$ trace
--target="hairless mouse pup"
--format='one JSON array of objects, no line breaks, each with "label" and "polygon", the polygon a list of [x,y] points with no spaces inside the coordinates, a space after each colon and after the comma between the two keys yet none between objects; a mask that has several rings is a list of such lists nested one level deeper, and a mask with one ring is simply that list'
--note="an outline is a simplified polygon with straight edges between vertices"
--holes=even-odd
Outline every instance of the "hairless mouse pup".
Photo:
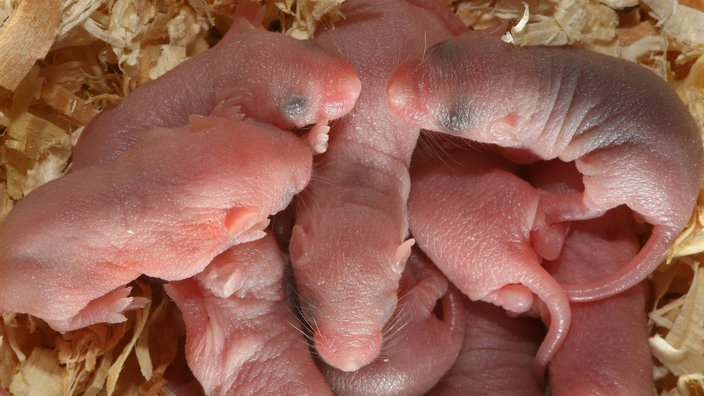
[{"label": "hairless mouse pup", "polygon": [[344,20],[317,35],[316,42],[326,49],[347,59],[357,71],[362,82],[362,90],[354,109],[332,126],[329,149],[321,158],[308,189],[301,195],[296,208],[296,224],[293,229],[289,250],[301,300],[303,314],[314,330],[313,340],[318,353],[325,362],[341,370],[354,371],[372,362],[382,347],[383,329],[396,307],[398,284],[413,241],[408,239],[406,202],[410,185],[408,171],[409,162],[418,137],[419,128],[402,124],[388,109],[385,89],[389,76],[401,62],[421,55],[425,47],[451,35],[438,8],[432,11],[404,1],[349,0],[343,6]]},{"label": "hairless mouse pup", "polygon": [[[573,49],[511,47],[490,34],[475,32],[433,45],[465,30],[448,10],[433,0],[348,0],[343,9],[346,19],[316,36],[317,43],[298,41],[238,22],[218,45],[130,94],[120,105],[99,115],[88,125],[76,148],[72,173],[41,187],[17,204],[0,229],[0,310],[32,313],[62,332],[94,323],[124,321],[123,311],[143,304],[124,286],[142,273],[174,282],[166,288],[182,310],[188,329],[190,366],[208,393],[277,391],[328,393],[327,379],[335,394],[424,394],[456,359],[465,324],[470,330],[464,349],[468,353],[492,347],[509,349],[516,333],[535,326],[536,321],[522,318],[505,327],[494,310],[471,301],[463,308],[453,283],[470,297],[490,301],[515,314],[540,316],[548,325],[547,337],[538,349],[533,331],[516,342],[516,367],[526,368],[529,354],[538,353],[533,368],[539,375],[565,339],[571,315],[568,300],[600,299],[638,283],[659,261],[688,218],[702,177],[702,144],[694,123],[669,88],[648,72],[613,59]],[[269,216],[283,209],[312,179],[294,206],[296,217],[289,248],[303,311],[324,376],[313,365],[306,340],[290,326],[280,284],[283,259],[265,228]],[[614,245],[588,238],[588,224],[599,224],[623,204],[655,227],[639,255],[633,239],[617,258]],[[598,342],[585,318],[595,313],[607,318],[640,306],[643,300],[628,299],[580,310],[578,330],[551,370],[556,386],[574,383],[572,363],[582,346]],[[449,169],[427,158],[409,165],[421,126],[465,139],[461,142],[490,152],[450,153]],[[464,352],[432,394],[452,393],[455,385],[475,386],[465,375],[482,375],[486,368]],[[559,276],[567,291],[540,263],[559,265],[594,264],[606,278]],[[586,260],[580,249],[601,250],[615,259]],[[421,246],[449,278],[448,282],[417,249]],[[530,383],[530,392],[543,385],[521,374],[514,383]],[[301,139],[284,129],[313,126]],[[237,351],[219,348],[231,339],[238,343]],[[329,149],[326,122],[344,116],[332,125]],[[630,326],[610,328],[627,338]],[[589,355],[597,370],[608,365]],[[315,165],[311,155],[327,151]],[[405,211],[410,189],[410,219]],[[409,238],[408,223],[419,246]]]},{"label": "hairless mouse pup", "polygon": [[[338,118],[351,110],[360,92],[360,82],[351,66],[340,58],[328,56],[310,43],[254,27],[239,19],[216,46],[185,62],[157,79],[139,87],[114,108],[103,112],[87,125],[74,150],[73,165],[75,169],[112,160],[135,143],[141,134],[155,127],[176,127],[186,124],[190,114],[209,115],[219,105],[226,103],[229,107],[239,106],[241,112],[247,116],[283,129],[318,124],[322,126],[330,120]],[[327,137],[319,134],[309,137],[316,154],[325,150]]]},{"label": "hairless mouse pup", "polygon": [[635,258],[620,269],[604,278],[581,285],[563,285],[568,296],[573,302],[597,299],[621,292],[644,279],[661,261],[690,218],[704,174],[702,141],[696,124],[675,93],[658,77],[646,69],[615,58],[573,48],[538,47],[516,47],[502,42],[497,34],[475,31],[443,42],[429,49],[421,61],[412,62],[399,68],[388,84],[389,104],[399,116],[413,125],[481,142],[499,145],[498,151],[518,163],[555,159],[573,163],[582,176],[583,191],[568,193],[541,191],[541,201],[550,224],[601,216],[606,210],[625,204],[640,218],[653,225],[651,236]]},{"label": "hairless mouse pup", "polygon": [[156,129],[144,134],[136,145],[109,163],[83,168],[38,188],[17,204],[0,229],[0,309],[31,314],[43,319],[56,330],[67,331],[100,322],[114,323],[124,320],[123,310],[135,307],[124,286],[142,274],[167,280],[185,279],[198,273],[217,255],[232,245],[261,237],[270,215],[286,208],[294,194],[305,187],[310,176],[312,161],[311,151],[291,133],[267,126],[224,118],[194,116],[190,126],[177,129]]},{"label": "hairless mouse pup", "polygon": [[472,300],[489,302],[502,307],[514,315],[525,314],[542,317],[549,329],[544,341],[537,353],[535,371],[537,378],[542,378],[545,367],[564,339],[570,325],[570,312],[567,298],[559,283],[541,266],[542,257],[536,250],[534,241],[555,232],[545,232],[544,215],[538,194],[531,185],[514,174],[510,163],[494,155],[477,151],[473,148],[459,146],[452,150],[445,151],[442,156],[416,155],[411,170],[413,187],[409,199],[410,228],[419,246],[447,277],[455,285]]},{"label": "hairless mouse pup", "polygon": [[388,336],[382,349],[381,357],[370,364],[354,372],[344,372],[324,364],[322,370],[328,380],[335,395],[344,396],[361,395],[422,395],[435,385],[455,362],[464,340],[465,312],[461,294],[450,283],[418,249],[413,248],[401,279],[398,291],[399,299],[395,315],[389,327]]},{"label": "hairless mouse pup", "polygon": [[[95,117],[78,143],[73,173],[38,188],[17,204],[0,229],[0,310],[30,313],[47,321],[55,329],[65,331],[100,322],[117,322],[125,319],[121,312],[140,303],[127,297],[130,290],[121,286],[143,274],[168,280],[185,279],[201,271],[213,257],[234,244],[260,237],[268,216],[285,208],[295,193],[302,190],[310,178],[313,153],[325,149],[327,126],[317,125],[305,139],[310,149],[291,133],[244,118],[240,111],[282,127],[321,123],[350,111],[360,91],[360,81],[347,62],[330,56],[308,44],[260,29],[251,29],[241,34],[231,33],[218,46],[186,62],[154,82],[140,87],[118,106]],[[273,62],[265,69],[252,61],[282,56],[287,62]],[[312,77],[309,72],[312,66],[322,70]]]},{"label": "hairless mouse pup", "polygon": [[215,258],[203,272],[189,279],[169,283],[165,288],[168,294],[176,303],[183,315],[186,326],[186,356],[188,364],[207,395],[224,395],[270,393],[320,396],[333,394],[316,365],[299,330],[295,325],[284,288],[285,259],[272,235],[268,234],[261,239],[233,247]]}]

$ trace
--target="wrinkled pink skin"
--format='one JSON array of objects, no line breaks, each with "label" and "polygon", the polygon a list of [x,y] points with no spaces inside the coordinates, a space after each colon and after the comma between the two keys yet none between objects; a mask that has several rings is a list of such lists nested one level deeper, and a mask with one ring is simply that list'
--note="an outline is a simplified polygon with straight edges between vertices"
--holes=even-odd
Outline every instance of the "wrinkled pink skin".
[{"label": "wrinkled pink skin", "polygon": [[372,362],[381,351],[384,327],[393,314],[397,301],[398,283],[413,241],[407,239],[407,223],[406,202],[410,185],[408,166],[419,132],[417,127],[405,125],[388,111],[385,88],[392,71],[402,62],[420,56],[426,46],[450,36],[450,32],[435,14],[404,1],[383,0],[379,1],[352,0],[345,3],[342,9],[345,19],[336,24],[334,28],[316,33],[316,42],[325,49],[348,60],[357,72],[362,82],[362,91],[352,112],[335,123],[330,133],[329,149],[320,159],[310,186],[302,195],[296,206],[296,221],[289,249],[302,305],[302,312],[313,329],[315,348],[325,362],[343,371],[354,371]]},{"label": "wrinkled pink skin", "polygon": [[[603,300],[571,303],[572,325],[565,341],[550,362],[550,383],[552,394],[556,396],[567,395],[583,396],[594,395],[653,395],[652,360],[648,346],[648,319],[646,309],[648,290],[646,282],[641,282],[629,290]],[[566,240],[563,252],[559,259],[546,264],[546,269],[561,282],[579,283],[589,281],[605,275],[625,264],[637,253],[640,245],[633,230],[633,224],[626,209],[622,208],[606,213],[603,218],[575,223]]]},{"label": "wrinkled pink skin", "polygon": [[[532,374],[532,369],[534,357],[544,333],[542,325],[538,320],[526,317],[511,318],[505,314],[501,308],[487,303],[473,301],[464,298],[466,314],[465,340],[458,358],[442,379],[427,395],[432,396],[461,396],[469,394],[507,396],[540,396],[544,394],[543,386]],[[573,376],[580,371],[569,371],[564,374]]]},{"label": "wrinkled pink skin", "polygon": [[[150,161],[149,155],[138,145],[130,150],[129,149],[137,138],[137,136],[144,134],[145,130],[150,129],[152,125],[181,126],[187,122],[187,115],[192,112],[202,114],[210,114],[214,108],[218,108],[218,101],[222,92],[218,91],[218,87],[223,88],[217,81],[213,83],[210,78],[218,79],[220,77],[209,75],[203,81],[204,76],[201,76],[188,66],[184,66],[185,68],[178,72],[175,71],[171,74],[167,74],[169,83],[164,83],[160,85],[150,85],[144,86],[152,88],[141,88],[135,92],[135,99],[126,99],[120,110],[110,111],[105,113],[105,118],[99,117],[87,128],[86,133],[81,140],[87,142],[81,144],[85,147],[79,150],[77,163],[75,169],[85,168],[89,165],[111,161],[121,153],[125,152],[109,166],[117,167],[127,161],[123,158],[128,158],[143,155],[145,161]],[[241,312],[237,307],[240,301],[232,298],[233,295],[228,295],[232,289],[232,283],[222,282],[222,274],[214,270],[206,269],[206,272],[196,278],[189,280],[182,284],[186,294],[183,296],[191,298],[189,304],[199,310],[205,307],[214,311],[214,317],[220,318],[220,323],[224,323],[228,326],[235,325],[230,328],[237,328],[237,326],[243,326],[240,328],[247,328],[247,326],[255,327],[259,326],[265,329],[273,327],[283,330],[279,327],[282,314],[279,317],[280,309],[279,302],[273,303],[269,306],[267,302],[263,304],[268,306],[268,312],[275,313],[276,319],[264,325],[258,322],[233,323],[230,318],[227,317],[226,312],[232,311],[236,314],[247,315],[255,314],[244,307]],[[290,117],[295,114],[300,114],[296,111],[291,113],[291,109],[299,107],[297,102],[275,100],[271,98],[279,98],[275,94],[268,99],[272,102],[259,103],[259,101],[249,102],[240,98],[236,95],[232,95],[232,97],[223,99],[228,105],[233,105],[240,101],[240,105],[247,110],[247,114],[259,119],[266,120],[269,116],[272,122],[280,126],[301,125],[308,123],[305,116],[297,117]],[[109,301],[105,299],[99,299],[92,303],[90,311],[93,318],[98,317],[94,314],[107,315],[109,320],[122,320],[122,318],[117,312],[108,312],[116,307],[112,305],[119,302],[119,307],[124,306],[129,307],[138,305],[139,302],[125,300],[121,298],[126,296],[126,290],[119,288],[115,295],[110,295],[110,297],[115,297],[117,301]],[[417,307],[409,302],[405,303],[401,298],[402,303],[396,309],[397,311],[407,305],[414,315],[421,315],[408,320],[409,324],[402,329],[412,332],[408,335],[403,335],[402,331],[395,332],[391,331],[391,338],[393,339],[394,334],[398,334],[399,339],[407,340],[405,342],[412,343],[416,341],[409,341],[422,338],[417,331],[420,327],[411,326],[423,322],[423,317],[432,322],[439,318],[424,316],[429,312],[426,306]],[[510,351],[511,346],[507,346],[513,339],[499,339],[494,332],[497,332],[496,328],[489,325],[482,327],[478,326],[479,320],[472,321],[472,314],[478,319],[488,319],[488,316],[481,318],[482,312],[468,308],[469,313],[467,323],[474,325],[479,329],[477,337],[484,336],[488,339],[493,338],[495,345],[499,345],[505,351]],[[463,380],[458,376],[452,376],[453,373],[458,373],[457,369],[463,367],[470,370],[475,373],[490,372],[487,370],[483,370],[481,366],[473,366],[476,364],[486,364],[487,360],[466,360],[467,356],[472,356],[475,354],[462,354],[459,359],[450,372],[441,383],[441,385],[452,383],[456,384]],[[533,354],[537,348],[537,341],[530,341],[535,338],[530,335],[530,339],[520,343],[521,347],[516,351],[515,356],[516,363],[525,368],[526,374],[518,376],[517,380],[526,382],[519,382],[530,386],[527,373],[529,365],[529,355]],[[558,351],[559,354],[564,350],[566,355],[573,354],[579,354],[579,349],[592,344],[596,344],[601,340],[597,337],[593,338],[589,338],[589,334],[582,334],[579,338],[575,336],[576,342],[569,345],[566,340],[563,348]],[[560,383],[564,380],[568,384],[567,380],[573,380],[575,369],[570,367],[569,364],[562,366],[558,366],[557,363],[551,368],[551,379],[556,383]],[[430,296],[427,298],[420,298],[419,300],[430,303],[438,298],[439,292],[443,289],[439,286],[442,282],[436,280],[430,283],[426,279],[434,279],[432,275],[427,278],[421,275],[419,285],[424,285],[424,289],[430,290]],[[561,246],[561,240],[557,231],[557,240],[551,240],[544,235],[538,239],[531,237],[533,245],[538,245],[538,242],[544,242],[540,248],[535,247],[543,254],[547,254],[544,252],[551,252],[555,255],[554,246]],[[345,99],[340,101],[334,98],[329,100],[334,102],[345,103],[353,97],[354,85],[353,78],[340,78],[348,82],[341,85],[339,95],[335,95],[336,98],[344,97]],[[80,282],[81,287],[73,287],[60,291],[64,294],[68,289],[75,292],[69,297],[72,298],[82,293],[81,288],[85,286],[85,279],[97,276],[96,272],[102,272],[104,267],[97,269],[91,274],[85,274],[79,279],[71,280],[73,284]],[[192,317],[188,316],[189,311],[183,313],[190,321],[194,328],[191,332],[192,339],[199,336],[198,324],[203,325],[207,323],[196,315]],[[392,341],[386,348],[383,356],[391,359],[395,356],[398,356],[409,351],[396,350],[394,343]],[[206,382],[210,381],[209,387],[224,383],[224,379],[218,376],[213,376],[206,372],[201,377]],[[142,139],[147,142],[158,140],[159,136],[164,133],[170,133],[170,131],[160,131],[147,133]],[[375,376],[372,370],[376,367],[383,366],[383,360],[379,360],[368,367],[370,379],[385,378],[386,374],[383,376]],[[213,369],[209,362],[204,362],[201,360],[195,364],[194,371]],[[264,84],[271,84],[271,90],[262,92],[275,92],[280,83],[273,76],[272,79],[265,79]],[[397,388],[402,392],[411,389],[424,389],[425,385],[416,387],[416,385],[409,382],[404,385]],[[249,273],[242,275],[244,279],[252,280],[252,282],[261,280],[260,275],[266,275],[268,274]],[[111,177],[116,168],[105,168],[101,167],[93,167],[85,170],[85,172],[99,172],[95,169],[103,169],[103,175],[109,171]],[[171,170],[177,177],[168,180],[174,181],[178,181],[184,174],[191,175],[187,172],[179,172],[178,167],[173,167]],[[97,231],[104,232],[107,230],[115,230],[113,223],[109,223],[109,219],[104,221],[106,227],[102,227]],[[156,157],[164,161],[164,167],[167,167],[166,162],[171,161],[177,162],[185,159],[177,158],[165,158],[165,155]],[[587,357],[594,362],[594,367],[602,367],[606,362],[598,361],[597,355]],[[265,108],[268,103],[274,104],[274,107],[262,109],[256,106],[247,108],[247,103],[255,103],[264,105]],[[548,198],[543,201],[545,207],[550,207],[551,204],[555,205],[561,203],[556,199],[550,200],[548,193]],[[275,161],[281,157],[278,153],[270,157],[266,156],[262,161],[266,161],[266,166],[270,165],[271,158]],[[262,225],[258,225],[250,231],[256,231],[243,240],[256,237],[260,235],[257,231]],[[307,72],[306,77],[305,84],[309,84],[311,79],[319,74],[312,73]],[[610,308],[606,306],[605,310],[609,311],[608,315],[612,315],[612,313],[622,309],[627,310],[631,308]],[[212,118],[196,120],[199,125],[207,124],[214,121]],[[493,389],[511,385],[504,385],[504,382],[498,383],[494,382],[494,386],[488,387],[485,389]],[[373,117],[377,113],[358,113],[356,117]],[[492,352],[491,348],[480,345],[473,350],[483,350],[487,352]],[[339,69],[343,72],[342,74],[349,76],[350,69],[340,65]],[[208,59],[217,66],[221,62],[221,58],[213,57]],[[329,117],[331,113],[326,113],[321,116],[315,117],[317,122],[325,119]],[[138,174],[145,175],[145,169],[151,169],[151,163],[148,167],[138,168]],[[471,382],[460,382],[471,389],[478,383],[469,381]],[[62,268],[58,273],[57,279],[63,280],[62,277],[67,271]],[[268,370],[265,364],[260,365],[256,364],[255,370]],[[580,239],[567,239],[566,251],[569,251],[571,241],[579,241]],[[250,384],[254,384],[257,382],[257,373],[248,378],[251,379]],[[204,65],[194,60],[188,62],[184,65]],[[524,157],[521,151],[510,153],[518,158]],[[222,66],[221,72],[226,73],[233,71],[226,66]],[[448,304],[451,294],[442,298],[443,304]],[[439,394],[443,394],[445,388],[438,387],[432,393],[438,392]],[[192,88],[180,91],[175,88],[182,85]],[[100,214],[105,217],[111,215],[110,210],[105,210]],[[400,290],[403,291],[405,286],[403,283],[406,275],[401,277],[401,286]],[[73,213],[66,213],[66,217],[71,216],[71,222],[77,214]],[[438,332],[447,331],[448,327],[439,326]],[[62,242],[52,246],[53,250],[57,245],[62,248],[66,248],[62,244],[64,240],[62,238]],[[417,368],[410,365],[404,365],[411,372]],[[175,209],[168,209],[180,214],[183,208],[177,208]],[[497,317],[489,321],[500,323],[502,319]],[[191,158],[203,158],[208,159],[208,156],[200,156],[196,154]],[[189,176],[185,178],[184,183],[188,184],[192,182]],[[55,323],[59,325],[65,325],[65,320],[62,319]],[[289,345],[290,340],[292,345],[296,342],[290,339],[281,345]],[[442,358],[440,355],[429,355],[430,358],[435,359]],[[268,376],[260,371],[261,376],[258,378],[264,380]],[[472,350],[472,346],[465,343],[465,350]],[[279,298],[275,291],[272,285],[272,294],[275,298]],[[629,299],[629,307],[638,306]],[[428,3],[428,2],[420,0],[416,0],[411,3]],[[99,177],[104,184],[109,184],[104,177]],[[165,201],[162,196],[158,202],[160,206]],[[468,331],[467,339],[475,339],[469,335],[473,332]],[[292,350],[290,352],[294,357],[299,352]],[[72,320],[72,325],[76,325],[77,323],[75,316]],[[354,385],[348,385],[348,389],[354,391]],[[273,280],[267,277],[263,282],[266,283]],[[586,317],[597,314],[595,312],[589,312]],[[112,273],[107,273],[102,276],[116,276]],[[246,375],[240,378],[247,384]],[[308,367],[306,362],[304,373],[308,373]],[[481,374],[474,374],[468,377],[471,379]],[[224,56],[231,53],[225,51],[220,55]],[[251,87],[257,92],[259,85]],[[233,141],[239,141],[239,137],[235,135]],[[375,385],[375,389],[382,389],[381,385]],[[107,195],[113,194],[111,190],[106,190]],[[179,95],[173,95],[174,91],[183,93]],[[248,175],[252,174],[258,176],[258,172],[250,172]],[[212,268],[217,268],[218,258]],[[203,312],[194,310],[193,314],[199,314]],[[192,198],[193,202],[199,201],[199,198]],[[222,43],[227,43],[230,38],[226,38]],[[191,94],[196,99],[191,103]],[[9,246],[1,241],[0,246]],[[256,74],[259,69],[249,71]],[[449,323],[447,319],[443,321],[446,326]],[[354,375],[355,373],[349,374],[337,373],[341,375]],[[202,87],[209,87],[204,93]],[[199,190],[191,193],[196,194],[202,192]],[[646,343],[640,342],[641,349]],[[216,87],[213,91],[209,91],[210,87]],[[404,126],[399,129],[399,131],[406,130]],[[305,345],[301,343],[301,348],[305,350]],[[297,364],[297,356],[292,363]],[[401,378],[400,374],[391,378]],[[426,381],[428,377],[422,377],[421,380]],[[228,384],[238,384],[237,380]],[[418,364],[423,364],[425,361],[417,361]],[[129,125],[123,129],[121,124]],[[569,351],[568,348],[574,348],[577,350]],[[283,97],[290,98],[294,96],[290,96],[283,95]],[[99,309],[94,309],[100,305],[104,305]],[[267,185],[272,184],[268,181],[264,181]],[[546,192],[554,191],[550,189],[545,189]],[[225,356],[214,352],[219,357]],[[188,151],[190,152],[193,147],[189,146]],[[126,233],[133,229],[123,230]],[[221,149],[225,149],[217,145],[215,147]],[[284,145],[288,151],[290,146]],[[266,389],[266,385],[262,385],[262,389]],[[568,279],[569,283],[576,280]],[[366,385],[363,381],[359,386]],[[287,82],[295,79],[285,79]],[[235,122],[232,119],[225,122]],[[186,128],[181,128],[182,134]],[[206,169],[203,174],[209,174]],[[279,323],[273,326],[269,323]],[[326,392],[321,387],[320,392]],[[112,203],[114,204],[119,201],[117,199]],[[288,103],[282,107],[281,103]],[[198,189],[202,188],[202,185],[198,185]],[[149,244],[150,248],[156,244]],[[422,337],[429,337],[425,333]],[[265,170],[264,173],[270,172],[270,170]],[[555,213],[560,213],[560,210],[556,210]],[[38,221],[32,224],[41,224]],[[609,332],[615,329],[610,327]],[[466,389],[465,391],[459,394],[466,394]],[[538,185],[544,186],[539,181]],[[297,57],[297,61],[303,61]],[[299,143],[293,143],[295,147]],[[26,213],[30,209],[24,209]],[[579,283],[585,280],[579,279]],[[80,320],[86,320],[85,316]],[[624,368],[627,365],[622,362]],[[261,115],[256,112],[262,111]],[[287,110],[281,112],[282,108]],[[156,195],[159,193],[155,192],[152,194]],[[230,279],[228,275],[224,278]],[[204,86],[197,86],[202,83]],[[226,185],[227,182],[220,182]],[[168,183],[171,189],[173,186]],[[487,315],[494,315],[489,312]],[[398,60],[403,60],[400,56]],[[224,142],[223,146],[228,146]],[[101,146],[101,150],[96,148]],[[279,178],[277,183],[281,183]],[[2,237],[0,232],[0,242]],[[412,268],[412,264],[407,267]],[[217,288],[212,286],[217,284]],[[189,310],[184,307],[184,311]],[[578,328],[575,323],[574,328]],[[461,375],[464,371],[459,371]],[[299,371],[296,375],[301,375]],[[307,374],[302,376],[307,378]],[[221,172],[218,168],[217,173]],[[364,233],[368,232],[365,228]],[[233,61],[230,58],[228,62]],[[257,147],[253,150],[259,150]],[[143,153],[138,155],[134,153]],[[557,362],[557,356],[554,361]],[[89,179],[87,182],[92,183]],[[144,183],[145,186],[150,184]],[[331,179],[330,183],[335,179]],[[293,184],[292,180],[288,180]],[[131,210],[134,208],[126,208]],[[70,252],[72,255],[76,253]],[[523,328],[521,325],[517,327]],[[214,326],[211,330],[215,330]],[[263,351],[265,355],[267,351]],[[220,178],[220,175],[215,176]],[[163,194],[163,191],[158,192]],[[354,233],[354,230],[349,231]],[[188,235],[193,237],[193,234]],[[26,280],[21,281],[26,283]],[[208,287],[203,286],[208,284]],[[101,157],[105,155],[104,159]],[[81,239],[83,237],[76,237]],[[65,285],[60,287],[67,287]],[[292,378],[285,378],[289,380]],[[510,394],[517,394],[513,392]],[[319,114],[317,112],[312,113]]]},{"label": "wrinkled pink skin", "polygon": [[108,164],[83,168],[38,188],[17,204],[0,229],[0,307],[7,311],[29,313],[45,320],[56,330],[67,331],[100,322],[114,323],[124,320],[123,310],[133,308],[141,302],[128,297],[129,289],[121,287],[142,274],[167,280],[184,279],[199,273],[216,255],[235,244],[261,237],[269,216],[285,208],[295,194],[304,188],[310,178],[312,159],[310,149],[291,133],[249,122],[212,116],[192,118],[191,125],[177,129],[155,129],[143,135],[138,144]]},{"label": "wrinkled pink skin", "polygon": [[[129,288],[117,288],[142,274],[169,280],[186,278],[202,270],[214,256],[236,243],[257,237],[268,216],[285,208],[294,195],[306,185],[310,177],[312,157],[300,140],[285,131],[241,121],[241,112],[281,127],[300,126],[341,116],[351,109],[360,92],[360,83],[354,70],[343,60],[326,55],[315,46],[276,34],[249,28],[244,33],[231,33],[216,47],[189,60],[157,80],[139,88],[114,109],[102,113],[88,125],[74,153],[74,173],[39,188],[17,205],[0,230],[0,309],[30,313],[44,319],[57,330],[66,331],[99,322],[124,321],[121,311],[139,306],[143,301],[128,298]],[[304,139],[313,150],[326,142],[325,129],[313,128]],[[260,60],[279,59],[261,68]],[[22,286],[32,283],[39,286],[36,290]],[[319,71],[311,76],[311,67]]]},{"label": "wrinkled pink skin", "polygon": [[483,143],[497,144],[507,157],[517,162],[558,159],[574,163],[582,177],[583,191],[566,194],[540,192],[550,224],[599,217],[607,210],[624,204],[653,226],[651,237],[635,258],[614,273],[582,285],[564,285],[571,301],[587,301],[614,295],[640,282],[660,263],[669,248],[686,224],[694,207],[703,173],[702,141],[693,119],[674,92],[650,71],[622,60],[577,49],[538,47],[517,47],[501,42],[498,35],[481,32],[470,32],[429,49],[421,61],[412,62],[399,68],[388,85],[390,105],[398,115],[411,124]]},{"label": "wrinkled pink skin", "polygon": [[186,357],[189,365],[207,395],[277,394],[320,395],[332,394],[328,385],[316,366],[300,332],[294,325],[283,281],[285,262],[272,236],[268,235],[261,239],[233,247],[215,258],[203,272],[190,279],[170,283],[164,287],[183,314],[186,325]]},{"label": "wrinkled pink skin", "polygon": [[461,295],[433,265],[423,254],[414,249],[411,254],[400,282],[398,294],[400,296],[395,315],[387,329],[388,337],[382,350],[381,357],[370,364],[352,373],[344,372],[324,364],[322,370],[336,395],[423,395],[434,385],[454,363],[464,340],[465,315]]},{"label": "wrinkled pink skin", "polygon": [[186,347],[187,361],[207,395],[270,393],[324,395],[333,392],[337,395],[424,395],[445,373],[455,361],[464,339],[464,307],[461,296],[426,258],[414,251],[401,279],[399,291],[400,300],[387,343],[382,353],[384,357],[353,373],[345,373],[322,363],[323,378],[314,363],[299,329],[292,326],[294,322],[283,287],[284,261],[273,237],[267,235],[262,239],[233,247],[215,258],[204,271],[190,279],[170,283],[165,288],[184,316],[187,334]]},{"label": "wrinkled pink skin", "polygon": [[[435,155],[423,155],[421,151],[415,156],[411,170],[413,187],[408,201],[410,228],[419,246],[447,277],[455,285],[472,300],[489,302],[502,307],[511,313],[541,316],[548,326],[548,332],[535,358],[535,373],[537,378],[542,378],[545,367],[562,342],[570,325],[569,303],[560,285],[541,265],[542,257],[534,246],[551,245],[542,241],[544,235],[553,235],[552,230],[545,230],[538,194],[531,185],[516,176],[508,163],[497,156],[464,146],[458,146]],[[548,248],[551,253],[556,249]]]},{"label": "wrinkled pink skin", "polygon": [[[103,112],[87,125],[74,151],[73,169],[110,161],[133,145],[143,133],[155,127],[176,127],[186,124],[191,114],[208,115],[225,102],[229,107],[240,106],[240,111],[249,117],[286,129],[337,119],[351,110],[360,92],[360,83],[354,70],[342,59],[328,56],[310,43],[260,29],[251,28],[241,33],[235,30],[239,26],[233,26],[226,36],[214,47],[185,62],[157,79],[139,87],[114,108]],[[239,25],[247,24],[240,20]]]},{"label": "wrinkled pink skin", "polygon": [[[541,370],[532,375],[526,358],[534,354],[541,369],[549,362],[550,386],[553,395],[637,395],[653,393],[645,301],[647,289],[643,283],[617,295],[597,301],[571,303],[567,308],[564,294],[540,292],[547,284],[560,289],[556,282],[579,283],[599,279],[625,264],[637,254],[639,245],[631,212],[624,207],[609,211],[597,219],[570,222],[569,227],[557,232],[529,228],[540,203],[535,188],[512,174],[518,171],[545,191],[571,193],[579,187],[578,172],[568,163],[548,162],[524,168],[513,167],[480,145],[462,145],[460,141],[449,140],[432,154],[416,152],[411,170],[413,187],[409,200],[410,226],[419,247],[425,251],[456,286],[472,299],[492,302],[516,313],[529,299],[515,283],[525,283],[525,276],[516,282],[516,274],[532,270],[542,284],[535,289],[551,314],[548,333],[540,348],[535,348],[536,331],[526,333],[531,326],[527,319],[510,319],[497,316],[501,312],[467,301],[468,316],[465,344],[455,365],[430,394],[461,394],[468,389],[481,390],[494,394],[542,394]],[[542,261],[540,247],[551,253],[555,251],[551,243],[560,245],[559,255],[550,261]],[[493,290],[506,291],[505,284],[509,284],[510,290],[495,297]],[[554,332],[555,318],[563,327]],[[535,265],[535,253],[544,266]],[[539,304],[536,309],[524,310],[543,312]]]}]

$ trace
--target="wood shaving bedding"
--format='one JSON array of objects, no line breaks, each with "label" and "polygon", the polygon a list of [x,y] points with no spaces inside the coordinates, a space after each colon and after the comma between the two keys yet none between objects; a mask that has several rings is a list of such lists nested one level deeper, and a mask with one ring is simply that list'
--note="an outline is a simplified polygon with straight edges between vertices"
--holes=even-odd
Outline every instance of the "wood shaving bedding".
[{"label": "wood shaving bedding", "polygon": [[[236,8],[252,7],[252,0],[23,0],[0,0],[0,223],[10,211],[14,203],[36,187],[65,173],[70,167],[71,150],[84,125],[98,112],[117,103],[136,87],[159,76],[185,60],[209,48],[228,29]],[[0,322],[0,385],[15,395],[43,394],[84,395],[136,394],[172,395],[165,385],[172,372],[181,377],[188,372],[183,356],[183,327],[175,308],[158,284],[137,281],[134,293],[154,299],[150,306],[128,313],[128,321],[117,325],[98,325],[61,335],[30,316],[5,313]],[[526,0],[443,0],[472,28],[505,27],[507,40],[519,45],[573,45],[620,57],[650,68],[673,86],[704,131],[704,2],[700,0]],[[704,257],[704,200],[700,201],[689,226],[673,249],[670,259],[653,276],[654,304],[651,316],[655,387],[660,395],[696,395],[704,392],[704,286],[700,257]],[[329,25],[343,17],[338,11],[343,0],[264,0],[261,21],[297,38],[310,38],[321,23]]]}]

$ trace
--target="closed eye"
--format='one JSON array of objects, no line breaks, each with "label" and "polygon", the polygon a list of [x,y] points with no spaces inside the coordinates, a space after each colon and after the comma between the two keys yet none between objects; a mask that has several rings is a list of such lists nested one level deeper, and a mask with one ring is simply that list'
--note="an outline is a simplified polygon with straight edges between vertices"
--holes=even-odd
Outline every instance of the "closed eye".
[{"label": "closed eye", "polygon": [[470,110],[468,105],[459,105],[456,104],[444,107],[440,110],[437,118],[440,126],[448,133],[458,133],[466,130],[469,128],[470,116]]},{"label": "closed eye", "polygon": [[309,102],[307,98],[300,96],[295,95],[291,97],[285,101],[281,108],[281,114],[283,118],[294,123],[307,115],[309,108]]}]

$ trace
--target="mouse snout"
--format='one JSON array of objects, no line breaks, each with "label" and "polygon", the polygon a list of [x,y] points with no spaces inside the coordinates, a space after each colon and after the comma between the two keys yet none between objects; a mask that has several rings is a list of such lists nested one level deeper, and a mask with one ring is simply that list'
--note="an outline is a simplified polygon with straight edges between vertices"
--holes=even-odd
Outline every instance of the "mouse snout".
[{"label": "mouse snout", "polygon": [[354,68],[342,59],[338,59],[331,62],[330,69],[331,73],[327,76],[322,88],[322,100],[319,117],[326,119],[338,119],[352,110],[361,92],[361,82]]},{"label": "mouse snout", "polygon": [[315,347],[321,359],[326,363],[342,371],[349,372],[355,371],[373,362],[380,353],[382,342],[382,334],[380,330],[355,329],[347,329],[343,332],[330,328],[324,327],[320,327],[313,337]]}]

